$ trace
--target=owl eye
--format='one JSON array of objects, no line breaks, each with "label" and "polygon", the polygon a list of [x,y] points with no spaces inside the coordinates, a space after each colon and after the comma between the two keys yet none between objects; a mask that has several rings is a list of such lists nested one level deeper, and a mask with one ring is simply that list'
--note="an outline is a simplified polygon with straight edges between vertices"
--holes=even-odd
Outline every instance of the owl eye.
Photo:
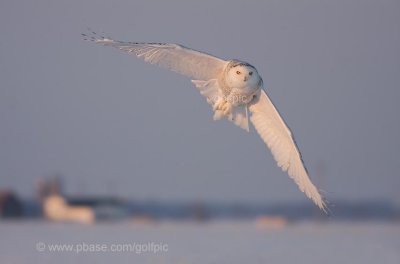
[{"label": "owl eye", "polygon": [[240,75],[242,73],[240,71],[236,71],[236,74]]},{"label": "owl eye", "polygon": [[250,77],[253,73],[254,72],[249,72]]}]

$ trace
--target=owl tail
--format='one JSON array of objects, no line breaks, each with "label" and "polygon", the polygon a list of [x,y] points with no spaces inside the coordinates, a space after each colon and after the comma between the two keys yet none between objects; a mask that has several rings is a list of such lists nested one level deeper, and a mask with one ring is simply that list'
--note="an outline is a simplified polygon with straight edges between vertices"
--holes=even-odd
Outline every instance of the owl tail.
[{"label": "owl tail", "polygon": [[[248,115],[247,105],[240,105],[238,106],[232,106],[231,111],[228,115],[225,115],[223,111],[218,109],[214,111],[213,120],[219,120],[224,117],[225,117],[236,125],[249,132]],[[213,107],[222,96],[220,92],[218,81],[217,79],[212,79],[207,81],[197,80],[191,80],[196,86],[199,90],[202,95],[206,97],[208,103]]]},{"label": "owl tail", "polygon": [[234,123],[236,125],[249,132],[248,112],[247,105],[246,103],[245,105],[233,106],[231,112],[231,113],[228,117],[228,119]]}]

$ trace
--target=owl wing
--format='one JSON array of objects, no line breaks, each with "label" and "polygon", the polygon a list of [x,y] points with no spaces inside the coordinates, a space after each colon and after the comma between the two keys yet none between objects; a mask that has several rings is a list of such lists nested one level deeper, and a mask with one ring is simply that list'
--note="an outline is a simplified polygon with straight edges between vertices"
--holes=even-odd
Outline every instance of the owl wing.
[{"label": "owl wing", "polygon": [[92,31],[90,34],[82,34],[84,39],[90,41],[106,46],[114,47],[133,54],[147,62],[161,66],[189,77],[196,80],[207,80],[216,78],[217,74],[221,71],[226,63],[226,61],[208,54],[193,50],[177,44],[157,43],[141,43],[117,41],[110,38],[101,36]]},{"label": "owl wing", "polygon": [[316,187],[314,186],[309,177],[306,169],[301,158],[301,155],[297,147],[289,129],[283,120],[273,104],[263,89],[262,88],[254,102],[249,104],[249,109],[251,113],[251,121],[259,135],[271,151],[274,158],[283,171],[287,171],[288,175],[295,181],[301,191],[305,193],[307,197],[311,199],[320,209],[326,211],[326,207],[325,203]]}]

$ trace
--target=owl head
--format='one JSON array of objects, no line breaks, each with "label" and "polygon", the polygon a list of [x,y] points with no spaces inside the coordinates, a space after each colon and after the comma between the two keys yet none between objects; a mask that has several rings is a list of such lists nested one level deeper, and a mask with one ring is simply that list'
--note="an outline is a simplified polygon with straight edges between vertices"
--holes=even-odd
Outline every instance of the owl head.
[{"label": "owl head", "polygon": [[227,66],[225,74],[225,80],[228,86],[232,88],[242,89],[243,88],[251,88],[259,84],[261,78],[258,73],[256,69],[251,65],[247,63],[236,60],[231,60]]}]

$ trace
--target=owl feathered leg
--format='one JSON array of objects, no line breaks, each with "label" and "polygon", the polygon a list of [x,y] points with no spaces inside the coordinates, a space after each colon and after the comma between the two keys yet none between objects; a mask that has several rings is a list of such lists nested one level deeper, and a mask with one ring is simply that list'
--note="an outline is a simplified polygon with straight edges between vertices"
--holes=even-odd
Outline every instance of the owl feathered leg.
[{"label": "owl feathered leg", "polygon": [[247,131],[249,131],[248,118],[247,108],[247,104],[241,105],[234,105],[222,94],[218,84],[218,79],[212,79],[207,81],[197,80],[191,80],[196,86],[199,90],[202,95],[206,97],[207,101],[212,107],[214,113],[213,118],[215,120],[219,120],[225,117],[236,125],[242,128]]},{"label": "owl feathered leg", "polygon": [[218,120],[225,116],[228,117],[229,121],[230,120],[233,118],[230,116],[230,112],[231,106],[229,102],[227,102],[222,96],[212,105],[214,114],[213,118],[214,120]]},{"label": "owl feathered leg", "polygon": [[225,116],[225,117],[236,125],[247,131],[249,131],[248,117],[247,104],[233,106],[230,102],[223,100],[223,101],[215,103],[213,108],[214,112],[214,120],[218,120]]}]

